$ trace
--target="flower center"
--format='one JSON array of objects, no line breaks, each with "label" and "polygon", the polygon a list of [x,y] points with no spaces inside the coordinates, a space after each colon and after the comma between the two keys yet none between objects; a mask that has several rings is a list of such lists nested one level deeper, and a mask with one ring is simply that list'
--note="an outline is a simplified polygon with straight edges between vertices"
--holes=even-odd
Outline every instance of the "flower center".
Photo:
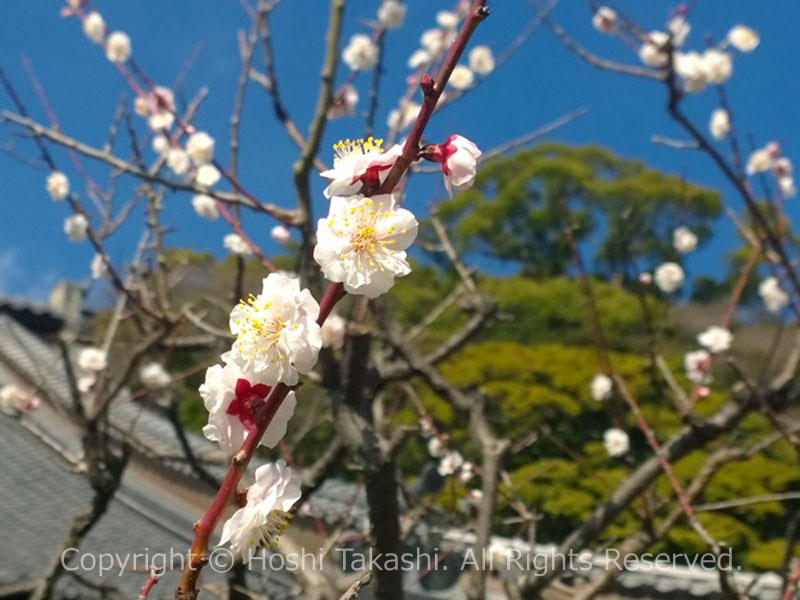
[{"label": "flower center", "polygon": [[[262,302],[251,293],[247,300],[239,300],[244,309],[242,317],[236,320],[236,324],[240,329],[238,338],[251,346],[248,353],[253,356],[260,352],[265,352],[279,341],[283,330],[288,325],[281,317],[274,314],[271,302]],[[246,350],[240,347],[240,353]]]},{"label": "flower center", "polygon": [[372,152],[379,153],[383,152],[382,144],[384,139],[376,139],[371,136],[365,140],[361,138],[354,140],[347,139],[336,143],[333,147],[335,153],[334,162],[337,162],[348,157],[365,155]]},{"label": "flower center", "polygon": [[254,545],[263,548],[271,548],[276,546],[281,536],[289,525],[290,521],[293,517],[293,514],[278,510],[271,510],[268,514],[266,523],[260,528],[254,532],[250,540],[250,545]]}]

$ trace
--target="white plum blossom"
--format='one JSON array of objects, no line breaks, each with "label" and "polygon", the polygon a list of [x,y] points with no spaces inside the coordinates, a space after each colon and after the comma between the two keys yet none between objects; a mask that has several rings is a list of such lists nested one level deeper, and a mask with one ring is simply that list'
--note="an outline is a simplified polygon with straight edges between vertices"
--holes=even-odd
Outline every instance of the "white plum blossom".
[{"label": "white plum blossom", "polygon": [[102,277],[108,270],[108,266],[107,261],[102,254],[96,253],[92,260],[90,264],[90,268],[93,279],[98,279]]},{"label": "white plum blossom", "polygon": [[432,56],[436,56],[446,48],[450,46],[455,39],[455,31],[451,30],[434,28],[423,32],[420,39],[421,44]]},{"label": "white plum blossom", "polygon": [[768,277],[762,281],[758,288],[759,294],[764,302],[769,312],[777,313],[789,303],[789,295],[782,289],[778,280],[776,277]]},{"label": "white plum blossom", "polygon": [[101,349],[93,347],[86,347],[81,350],[77,358],[77,364],[80,370],[87,373],[96,373],[104,370],[107,365],[107,353]]},{"label": "white plum blossom", "polygon": [[150,390],[160,390],[169,386],[172,381],[171,377],[161,364],[157,362],[151,362],[142,366],[139,371],[139,379],[145,387]]},{"label": "white plum blossom", "polygon": [[459,15],[451,11],[442,10],[436,14],[436,18],[437,24],[441,27],[445,29],[454,29],[457,27],[459,20]]},{"label": "white plum blossom", "polygon": [[246,505],[235,512],[224,524],[219,545],[229,544],[232,553],[247,563],[260,548],[274,547],[289,523],[291,509],[301,496],[299,477],[282,459],[274,463],[264,464],[255,471],[255,483],[247,489]]},{"label": "white plum blossom", "polygon": [[597,402],[606,401],[611,397],[613,386],[613,382],[611,378],[604,374],[597,374],[591,379],[590,388],[591,397]]},{"label": "white plum blossom", "polygon": [[352,71],[369,70],[377,64],[379,56],[379,51],[376,45],[368,35],[362,34],[355,34],[351,38],[348,44],[344,49],[342,53],[342,59]]},{"label": "white plum blossom", "polygon": [[48,176],[46,182],[46,189],[48,193],[54,201],[62,200],[68,196],[70,190],[69,181],[65,174],[60,171],[52,171]]},{"label": "white plum blossom", "polygon": [[78,391],[82,394],[86,394],[90,391],[97,381],[96,375],[92,374],[80,375],[82,376],[77,377],[76,382],[76,387]]},{"label": "white plum blossom", "polygon": [[408,67],[412,69],[416,69],[430,62],[432,59],[431,53],[427,50],[421,48],[412,53],[407,62]]},{"label": "white plum blossom", "polygon": [[379,22],[385,27],[389,29],[394,29],[402,27],[406,12],[406,5],[396,0],[384,0],[377,13]]},{"label": "white plum blossom", "polygon": [[725,83],[731,77],[733,68],[733,63],[731,55],[715,48],[709,48],[703,53],[702,60],[702,64],[707,83],[714,85]]},{"label": "white plum blossom", "polygon": [[399,131],[403,131],[411,126],[415,121],[422,106],[411,100],[402,101],[399,109],[393,109],[390,113],[387,120],[387,124],[390,129],[395,129]]},{"label": "white plum blossom", "polygon": [[438,466],[438,471],[441,476],[445,477],[451,475],[460,469],[464,462],[463,456],[458,451],[448,451],[441,460]]},{"label": "white plum blossom", "polygon": [[239,235],[235,233],[231,233],[224,236],[223,241],[224,247],[233,253],[242,256],[252,256],[253,251],[249,244]]},{"label": "white plum blossom", "polygon": [[64,231],[67,235],[70,241],[77,242],[84,241],[86,238],[89,225],[88,219],[82,214],[75,214],[65,219],[63,227]]},{"label": "white plum blossom", "polygon": [[290,240],[290,234],[289,229],[282,225],[277,225],[272,228],[270,234],[271,238],[277,243],[281,245],[286,245]]},{"label": "white plum blossom", "polygon": [[737,25],[730,30],[727,36],[727,38],[731,45],[741,52],[750,52],[756,49],[760,43],[760,39],[757,32],[745,26]]},{"label": "white plum blossom", "polygon": [[83,30],[85,35],[92,41],[96,43],[101,43],[105,36],[106,28],[103,17],[97,12],[93,11],[86,16],[83,20]]},{"label": "white plum blossom", "polygon": [[263,280],[261,293],[256,296],[251,294],[247,301],[242,300],[231,312],[229,324],[231,333],[237,336],[230,351],[221,356],[226,363],[234,363],[244,370],[258,377],[259,382],[272,386],[280,382],[290,386],[298,383],[298,373],[307,374],[316,364],[322,341],[320,326],[316,322],[319,315],[319,305],[308,289],[301,290],[299,279],[278,273],[272,273]]},{"label": "white plum blossom", "polygon": [[774,160],[776,158],[772,147],[769,145],[766,147],[753,151],[748,158],[746,169],[748,175],[754,175],[754,174],[768,171],[772,169]]},{"label": "white plum blossom", "polygon": [[131,53],[131,42],[129,36],[122,31],[117,31],[110,34],[106,40],[106,55],[109,61],[116,63],[123,63],[130,59]]},{"label": "white plum blossom", "polygon": [[772,166],[772,171],[776,178],[791,176],[793,172],[793,166],[791,160],[785,157],[780,157],[775,160]]},{"label": "white plum blossom", "polygon": [[395,278],[408,275],[412,271],[406,259],[406,250],[413,242],[417,235],[418,223],[411,212],[398,206],[393,196],[388,194],[371,197],[357,196],[349,198],[335,196],[331,199],[328,217],[318,221],[317,244],[314,250],[314,258],[321,268],[324,276],[330,281],[344,283],[345,290],[350,293],[374,298],[387,292],[392,286]]},{"label": "white plum blossom", "polygon": [[697,336],[698,343],[713,354],[724,352],[730,348],[733,338],[731,332],[726,328],[718,326],[711,326]]},{"label": "white plum blossom", "polygon": [[168,129],[172,126],[175,117],[174,113],[175,109],[174,95],[171,89],[161,86],[156,86],[153,91],[144,96],[138,96],[134,103],[134,109],[136,113],[142,116],[148,116],[148,124],[150,128],[156,131]]},{"label": "white plum blossom", "polygon": [[657,267],[654,272],[654,278],[657,286],[665,293],[672,293],[678,289],[683,283],[685,275],[681,266],[673,262],[665,262]]},{"label": "white plum blossom", "polygon": [[477,159],[481,156],[481,152],[475,144],[462,136],[453,134],[449,136],[444,143],[436,146],[432,157],[433,161],[441,163],[446,188],[451,195],[453,188],[460,191],[470,188],[474,183],[477,167]]},{"label": "white plum blossom", "polygon": [[427,446],[428,452],[431,457],[438,458],[444,456],[447,450],[441,439],[435,436],[429,439]]},{"label": "white plum blossom", "polygon": [[322,343],[324,347],[328,347],[336,349],[340,349],[343,345],[346,331],[346,320],[333,311],[326,319],[321,328]]},{"label": "white plum blossom", "polygon": [[40,404],[39,398],[27,393],[17,386],[13,384],[7,384],[0,388],[0,410],[7,411],[24,412],[38,408]]},{"label": "white plum blossom", "polygon": [[784,176],[777,179],[778,184],[781,194],[784,198],[791,198],[795,196],[797,192],[795,182],[793,177],[789,176]]},{"label": "white plum blossom", "polygon": [[[244,372],[235,364],[213,365],[207,370],[204,382],[198,390],[209,413],[208,424],[202,428],[204,436],[211,441],[218,443],[224,453],[231,455],[238,451],[248,435],[248,427],[253,425],[253,419],[257,410],[264,402],[272,388],[259,381],[259,377]],[[296,405],[296,398],[294,392],[289,392],[275,413],[259,443],[268,448],[274,448],[285,435],[288,423],[293,415]]]},{"label": "white plum blossom", "polygon": [[673,47],[681,47],[684,43],[691,29],[691,27],[689,23],[683,15],[679,14],[671,19],[667,25],[667,29],[672,36],[672,43]]},{"label": "white plum blossom", "polygon": [[639,52],[640,60],[645,64],[651,67],[658,68],[663,68],[668,64],[669,58],[666,48],[669,41],[669,35],[661,31],[653,31],[646,35],[645,41],[641,46]]},{"label": "white plum blossom", "polygon": [[359,99],[359,95],[357,89],[352,85],[346,82],[336,93],[328,109],[328,119],[336,119],[353,115]]},{"label": "white plum blossom", "polygon": [[192,197],[192,206],[197,214],[202,217],[214,221],[220,216],[217,208],[216,201],[210,196],[203,194],[198,194]]},{"label": "white plum blossom", "polygon": [[469,54],[469,68],[476,73],[482,76],[486,76],[494,70],[495,66],[495,60],[491,48],[485,45],[481,45],[473,48]]},{"label": "white plum blossom", "polygon": [[687,379],[697,385],[708,385],[711,381],[711,376],[710,372],[712,360],[708,351],[702,349],[688,352],[684,356],[684,367]]},{"label": "white plum blossom", "polygon": [[212,162],[215,144],[214,140],[207,132],[200,131],[192,134],[189,138],[186,144],[186,152],[195,164],[202,165]]},{"label": "white plum blossom", "polygon": [[459,470],[458,475],[459,481],[463,484],[467,483],[474,477],[475,473],[475,469],[473,464],[469,461],[465,461],[461,466]]},{"label": "white plum blossom", "polygon": [[217,183],[221,177],[220,171],[212,164],[204,164],[199,166],[195,175],[195,181],[199,184],[210,187]]},{"label": "white plum blossom", "polygon": [[365,140],[361,139],[340,141],[334,145],[335,156],[332,168],[319,174],[331,182],[323,191],[326,198],[356,194],[365,186],[372,190],[377,190],[383,182],[402,151],[402,147],[397,144],[388,150],[384,152],[382,148],[382,140],[370,137]]},{"label": "white plum blossom", "polygon": [[461,65],[457,65],[453,70],[451,76],[448,81],[449,84],[456,89],[463,90],[472,86],[474,82],[474,74],[467,66]]},{"label": "white plum blossom", "polygon": [[683,79],[684,85],[684,89],[688,92],[701,92],[705,88],[707,81],[705,66],[703,59],[699,53],[693,51],[686,53],[676,52],[673,57],[675,72]]},{"label": "white plum blossom", "polygon": [[622,456],[628,452],[630,445],[629,437],[625,431],[617,428],[610,428],[604,432],[603,439],[604,446],[609,456],[614,457]]},{"label": "white plum blossom", "polygon": [[709,131],[716,140],[722,140],[731,132],[731,126],[730,115],[725,109],[720,108],[713,110],[709,124]]},{"label": "white plum blossom", "polygon": [[191,165],[189,156],[181,147],[173,147],[169,149],[166,158],[167,166],[177,175],[182,175],[187,172]]},{"label": "white plum blossom", "polygon": [[168,138],[164,135],[159,134],[159,135],[154,136],[152,143],[152,148],[154,152],[158,155],[162,157],[166,157],[170,150],[170,143]]},{"label": "white plum blossom", "polygon": [[673,233],[673,246],[678,253],[685,254],[693,252],[696,248],[698,243],[698,237],[687,226],[678,226]]},{"label": "white plum blossom", "polygon": [[616,12],[612,9],[606,6],[600,6],[593,16],[592,21],[594,28],[602,33],[611,34],[616,32],[618,23],[618,17]]},{"label": "white plum blossom", "polygon": [[652,284],[653,278],[652,274],[648,272],[643,272],[639,274],[638,279],[639,284],[644,286],[648,286]]}]

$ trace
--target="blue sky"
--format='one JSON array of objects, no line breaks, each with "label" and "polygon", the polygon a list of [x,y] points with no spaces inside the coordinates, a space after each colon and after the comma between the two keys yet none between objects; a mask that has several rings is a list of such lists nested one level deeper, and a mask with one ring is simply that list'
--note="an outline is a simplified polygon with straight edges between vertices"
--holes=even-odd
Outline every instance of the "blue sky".
[{"label": "blue sky", "polygon": [[[651,144],[651,134],[684,137],[666,115],[664,93],[660,84],[593,70],[563,48],[545,28],[539,28],[521,50],[478,89],[436,116],[426,135],[435,140],[457,131],[487,150],[577,108],[587,106],[590,114],[547,137],[571,143],[598,143],[672,173],[684,173],[691,181],[719,188],[732,208],[741,207],[733,190],[704,155]],[[189,98],[205,84],[211,91],[194,123],[217,138],[217,156],[227,165],[230,116],[239,69],[236,30],[249,28],[249,18],[236,0],[141,0],[134,2],[96,0],[95,5],[112,27],[130,33],[136,60],[157,83],[170,85],[196,45],[204,48],[184,87]],[[102,146],[120,94],[132,95],[123,80],[98,49],[85,39],[76,20],[60,18],[61,0],[4,0],[0,42],[0,60],[36,119],[47,121],[19,61],[24,53],[31,60],[66,133],[95,146]],[[737,58],[729,91],[740,132],[753,134],[760,144],[777,138],[790,158],[800,157],[800,144],[789,125],[800,121],[799,85],[793,70],[800,48],[795,25],[800,19],[800,4],[793,0],[770,0],[769,4],[748,0],[700,0],[691,16],[693,27],[688,46],[702,49],[706,33],[721,39],[730,26],[741,22],[759,30],[763,43],[754,53]],[[87,244],[69,243],[61,228],[69,207],[51,202],[44,190],[45,173],[33,170],[0,152],[0,192],[5,209],[0,225],[0,293],[42,299],[58,279],[87,280],[92,251]],[[325,0],[285,0],[272,16],[277,70],[286,104],[301,130],[305,131],[316,101],[327,9]],[[246,99],[241,139],[241,180],[259,199],[287,206],[295,204],[290,168],[299,153],[275,119],[267,97],[257,86],[251,86]],[[452,6],[453,1],[410,0],[405,28],[389,33],[377,133],[381,133],[389,111],[405,88],[406,58],[417,48],[420,32],[433,26],[435,10]],[[188,194],[168,194],[164,222],[172,231],[167,242],[223,255],[222,236],[229,231],[225,222],[209,223],[194,216]],[[575,38],[605,57],[636,63],[634,54],[617,41],[592,30],[586,1],[563,0],[553,15]],[[487,44],[499,52],[535,14],[525,0],[492,0],[492,15],[477,31],[473,43]],[[724,252],[735,244],[733,226],[721,219],[715,240],[689,259],[691,272],[720,273]],[[661,28],[674,3],[658,0],[621,0],[614,5],[649,28]],[[128,226],[122,228],[108,246],[113,261],[129,258],[138,238],[142,214],[141,206]],[[409,188],[408,206],[421,212],[443,192],[439,179],[417,178]],[[366,28],[362,20],[374,16],[378,0],[349,0],[343,39]],[[362,135],[363,120],[358,116],[329,124],[323,144],[323,156],[337,139]],[[705,128],[717,94],[709,91],[686,100],[686,111]],[[277,251],[269,239],[270,220],[260,217],[247,219],[245,229],[269,253]],[[12,135],[14,129],[3,127],[0,140],[33,157],[32,143]],[[83,196],[79,178],[63,151],[56,150],[57,159]],[[106,180],[106,169],[85,159],[84,164],[101,183]],[[134,182],[126,180],[118,186],[120,202],[132,197]],[[321,180],[315,182],[317,216],[325,208]],[[358,77],[363,106],[370,77]],[[790,202],[787,214],[794,221],[798,209]],[[11,103],[3,94],[0,107],[10,109]],[[347,77],[346,69],[339,69],[337,83]],[[116,151],[127,157],[124,143]]]}]

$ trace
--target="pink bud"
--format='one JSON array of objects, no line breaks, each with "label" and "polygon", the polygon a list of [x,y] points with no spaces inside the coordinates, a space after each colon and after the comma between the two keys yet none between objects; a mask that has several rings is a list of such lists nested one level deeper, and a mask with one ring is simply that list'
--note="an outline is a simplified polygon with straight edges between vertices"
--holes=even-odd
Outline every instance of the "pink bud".
[{"label": "pink bud", "polygon": [[644,272],[639,275],[638,280],[641,285],[649,286],[652,282],[652,275],[648,272]]}]

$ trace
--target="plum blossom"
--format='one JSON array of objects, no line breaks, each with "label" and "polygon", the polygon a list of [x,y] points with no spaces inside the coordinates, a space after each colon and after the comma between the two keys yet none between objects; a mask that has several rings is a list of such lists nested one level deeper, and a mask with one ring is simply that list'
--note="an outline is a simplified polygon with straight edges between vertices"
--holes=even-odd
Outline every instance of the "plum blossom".
[{"label": "plum blossom", "polygon": [[730,54],[726,53],[715,48],[709,48],[703,53],[702,60],[702,65],[707,83],[713,85],[725,83],[731,76],[733,68],[733,62]]},{"label": "plum blossom", "polygon": [[219,545],[229,544],[232,552],[246,563],[250,561],[259,548],[274,547],[290,522],[290,510],[301,496],[300,479],[282,459],[274,463],[264,464],[255,471],[255,483],[247,489],[246,505],[235,512],[224,524]]},{"label": "plum blossom", "polygon": [[697,236],[686,226],[680,226],[673,231],[673,246],[678,253],[683,254],[690,253],[696,249],[698,242]]},{"label": "plum blossom", "polygon": [[484,45],[473,47],[469,54],[469,68],[476,73],[482,76],[486,76],[494,70],[495,66],[495,62],[491,47]]},{"label": "plum blossom", "polygon": [[92,260],[90,264],[90,268],[93,279],[99,279],[107,272],[108,268],[107,260],[101,253],[96,253]]},{"label": "plum blossom", "polygon": [[86,239],[89,225],[88,219],[82,214],[76,214],[65,218],[63,227],[64,231],[67,235],[70,241],[79,242]]},{"label": "plum blossom", "polygon": [[327,318],[321,327],[322,343],[324,347],[328,347],[336,349],[340,349],[343,345],[346,331],[346,320],[333,311]]},{"label": "plum blossom", "polygon": [[161,390],[169,386],[173,379],[160,363],[156,362],[151,362],[142,366],[139,371],[139,379],[145,387],[150,390]]},{"label": "plum blossom", "polygon": [[715,354],[727,351],[730,347],[734,337],[728,329],[718,326],[711,326],[697,336],[698,343],[712,353]]},{"label": "plum blossom", "polygon": [[790,176],[785,176],[777,178],[778,185],[781,193],[784,198],[791,198],[795,196],[797,192],[794,179]]},{"label": "plum blossom", "polygon": [[322,343],[320,327],[316,322],[319,315],[319,306],[307,288],[301,291],[299,279],[278,273],[272,273],[263,280],[261,293],[256,296],[251,294],[247,301],[243,300],[232,310],[229,323],[231,333],[237,337],[230,350],[222,356],[224,362],[237,364],[241,368],[257,377],[259,382],[272,386],[280,382],[290,386],[298,382],[298,373],[306,374],[315,366]]},{"label": "plum blossom", "polygon": [[181,147],[173,147],[169,149],[166,158],[167,166],[177,175],[182,175],[187,172],[190,167],[190,159],[187,153]]},{"label": "plum blossom", "polygon": [[611,378],[604,374],[597,374],[591,379],[590,388],[591,397],[597,402],[608,400],[611,396],[613,388],[613,382]]},{"label": "plum blossom", "polygon": [[340,141],[334,145],[335,154],[333,168],[319,173],[323,177],[330,180],[330,184],[325,188],[324,193],[326,198],[356,194],[365,186],[372,190],[377,190],[383,182],[402,151],[402,146],[396,145],[384,152],[382,146],[383,140],[370,137],[365,140],[361,139]]},{"label": "plum blossom", "polygon": [[640,48],[639,53],[640,60],[645,64],[651,67],[658,68],[663,68],[668,64],[669,58],[666,48],[669,41],[669,34],[659,31],[653,31],[646,35],[645,41]]},{"label": "plum blossom", "polygon": [[681,47],[684,43],[691,29],[691,26],[684,15],[680,14],[671,19],[667,25],[667,29],[672,37],[672,43],[673,47]]},{"label": "plum blossom", "polygon": [[616,32],[618,23],[618,17],[616,12],[612,9],[606,6],[601,6],[596,11],[592,19],[592,24],[596,30],[602,33],[611,34]]},{"label": "plum blossom", "polygon": [[48,176],[46,182],[46,189],[48,193],[54,201],[64,200],[69,194],[70,188],[68,178],[60,171],[52,171]]},{"label": "plum blossom", "polygon": [[235,254],[242,256],[252,256],[253,251],[249,244],[239,235],[235,233],[229,233],[223,239],[223,244],[226,249]]},{"label": "plum blossom", "polygon": [[657,267],[654,272],[654,278],[657,286],[665,293],[672,293],[678,289],[683,283],[685,275],[681,266],[673,262],[665,262]]},{"label": "plum blossom", "polygon": [[766,306],[768,311],[773,313],[777,313],[789,303],[789,295],[782,289],[778,280],[776,277],[768,277],[762,281],[758,288],[759,294]]},{"label": "plum blossom", "polygon": [[77,359],[77,365],[82,372],[94,373],[102,371],[107,367],[107,356],[106,352],[98,348],[92,347],[86,347],[79,352]]},{"label": "plum blossom", "polygon": [[428,452],[431,457],[438,458],[444,456],[447,450],[441,439],[435,436],[430,438],[427,445]]},{"label": "plum blossom", "polygon": [[406,259],[406,250],[416,238],[418,224],[412,213],[398,206],[393,196],[388,194],[371,197],[357,196],[350,198],[335,196],[331,199],[328,217],[318,221],[317,244],[314,250],[314,258],[321,268],[324,276],[330,281],[344,283],[345,290],[350,293],[374,298],[388,291],[393,286],[394,278],[408,275],[412,271]]},{"label": "plum blossom", "polygon": [[165,158],[170,150],[170,143],[168,139],[165,135],[160,134],[153,137],[152,148],[155,153],[160,156]]},{"label": "plum blossom", "polygon": [[220,216],[217,208],[216,201],[210,196],[203,194],[198,194],[192,197],[192,205],[196,213],[200,216],[208,219],[214,221]]},{"label": "plum blossom", "polygon": [[[235,364],[213,365],[207,369],[205,379],[199,390],[206,409],[209,413],[208,424],[203,427],[203,433],[206,438],[219,444],[221,449],[228,455],[234,454],[243,444],[252,425],[256,410],[261,406],[272,388],[260,382],[258,377],[245,373]],[[289,392],[274,415],[259,443],[267,448],[274,448],[286,433],[288,423],[293,415],[296,405],[296,398],[294,392]]]},{"label": "plum blossom", "polygon": [[212,164],[204,164],[199,166],[195,175],[195,180],[198,184],[211,187],[221,179],[221,172]]},{"label": "plum blossom", "polygon": [[713,137],[717,140],[722,140],[731,132],[731,123],[729,113],[725,110],[721,108],[713,110],[709,124],[709,129]]},{"label": "plum blossom", "polygon": [[432,56],[436,56],[441,52],[452,44],[455,39],[455,30],[444,30],[436,28],[425,31],[421,36],[420,43]]},{"label": "plum blossom", "polygon": [[369,70],[377,64],[379,56],[379,51],[376,45],[368,35],[362,34],[355,34],[351,38],[348,44],[344,49],[342,53],[342,59],[352,71]]},{"label": "plum blossom", "polygon": [[432,60],[432,56],[428,50],[420,48],[413,53],[409,58],[407,62],[408,67],[412,69],[416,69],[428,63]]},{"label": "plum blossom", "polygon": [[673,57],[675,72],[683,79],[684,85],[684,89],[688,92],[702,92],[706,85],[707,79],[704,61],[699,53],[693,51],[686,53],[676,52]]},{"label": "plum blossom", "polygon": [[448,451],[442,458],[437,469],[440,475],[444,477],[451,475],[460,469],[464,462],[463,456],[458,451]]},{"label": "plum blossom", "polygon": [[727,36],[728,40],[732,46],[741,52],[750,52],[756,49],[760,43],[760,39],[757,33],[753,30],[745,26],[737,25],[730,30]]},{"label": "plum blossom", "polygon": [[648,272],[643,272],[639,274],[638,279],[639,284],[644,286],[648,286],[652,284],[653,278],[652,274]]},{"label": "plum blossom", "polygon": [[161,86],[156,86],[152,92],[144,96],[137,97],[134,105],[134,109],[136,113],[142,116],[148,116],[148,124],[150,128],[156,131],[170,128],[174,121],[174,114],[175,108],[174,95],[171,89]]},{"label": "plum blossom", "polygon": [[186,144],[186,152],[195,164],[202,165],[212,162],[215,144],[214,140],[207,132],[201,131],[192,134],[189,138]]},{"label": "plum blossom", "polygon": [[406,5],[396,0],[384,0],[377,13],[379,22],[385,27],[389,29],[394,29],[402,27],[406,12]]},{"label": "plum blossom", "polygon": [[746,169],[748,175],[754,175],[754,174],[768,171],[772,169],[774,160],[779,156],[779,149],[776,153],[775,147],[772,143],[762,148],[758,149],[752,152],[748,159]]},{"label": "plum blossom", "polygon": [[97,378],[95,374],[88,374],[79,376],[76,380],[76,387],[80,394],[86,394],[90,391],[97,381]]},{"label": "plum blossom", "polygon": [[453,188],[460,191],[470,188],[474,183],[477,166],[477,159],[481,156],[481,152],[475,144],[462,136],[453,134],[449,136],[444,143],[434,146],[430,160],[441,163],[446,188],[451,195]]},{"label": "plum blossom", "polygon": [[453,70],[448,82],[453,88],[460,90],[466,89],[472,86],[474,82],[474,74],[469,68],[463,65],[457,65]]},{"label": "plum blossom", "polygon": [[289,229],[282,225],[277,225],[273,227],[270,233],[271,238],[277,243],[281,245],[286,245],[290,240],[290,234]]},{"label": "plum blossom", "polygon": [[38,408],[40,404],[39,398],[25,392],[20,388],[13,384],[8,384],[0,387],[0,410],[7,411],[24,412]]},{"label": "plum blossom", "polygon": [[117,31],[110,34],[106,40],[106,55],[109,61],[116,63],[123,63],[130,59],[131,53],[131,42],[129,36],[122,31]]},{"label": "plum blossom", "polygon": [[92,41],[96,43],[101,43],[105,36],[106,28],[103,17],[97,12],[93,11],[86,16],[83,21],[83,30],[85,35]]},{"label": "plum blossom", "polygon": [[628,452],[630,447],[630,442],[629,437],[625,431],[617,428],[610,428],[604,432],[603,439],[604,446],[609,456],[614,457],[622,456]]},{"label": "plum blossom", "polygon": [[402,101],[399,109],[393,109],[390,113],[387,120],[387,124],[390,129],[394,129],[402,131],[410,127],[415,121],[421,108],[419,104],[410,100]]},{"label": "plum blossom", "polygon": [[353,115],[359,99],[359,95],[357,89],[352,85],[346,82],[336,93],[328,109],[328,119],[335,119]]},{"label": "plum blossom", "polygon": [[711,381],[711,376],[710,371],[712,359],[710,353],[703,349],[687,352],[684,356],[684,367],[687,379],[697,385],[708,385]]},{"label": "plum blossom", "polygon": [[474,477],[475,473],[475,469],[473,464],[469,461],[465,461],[461,466],[459,470],[458,475],[459,481],[463,484],[467,483]]},{"label": "plum blossom", "polygon": [[459,15],[451,11],[442,10],[436,14],[436,18],[437,24],[441,27],[445,29],[454,29],[457,27],[459,20]]}]

